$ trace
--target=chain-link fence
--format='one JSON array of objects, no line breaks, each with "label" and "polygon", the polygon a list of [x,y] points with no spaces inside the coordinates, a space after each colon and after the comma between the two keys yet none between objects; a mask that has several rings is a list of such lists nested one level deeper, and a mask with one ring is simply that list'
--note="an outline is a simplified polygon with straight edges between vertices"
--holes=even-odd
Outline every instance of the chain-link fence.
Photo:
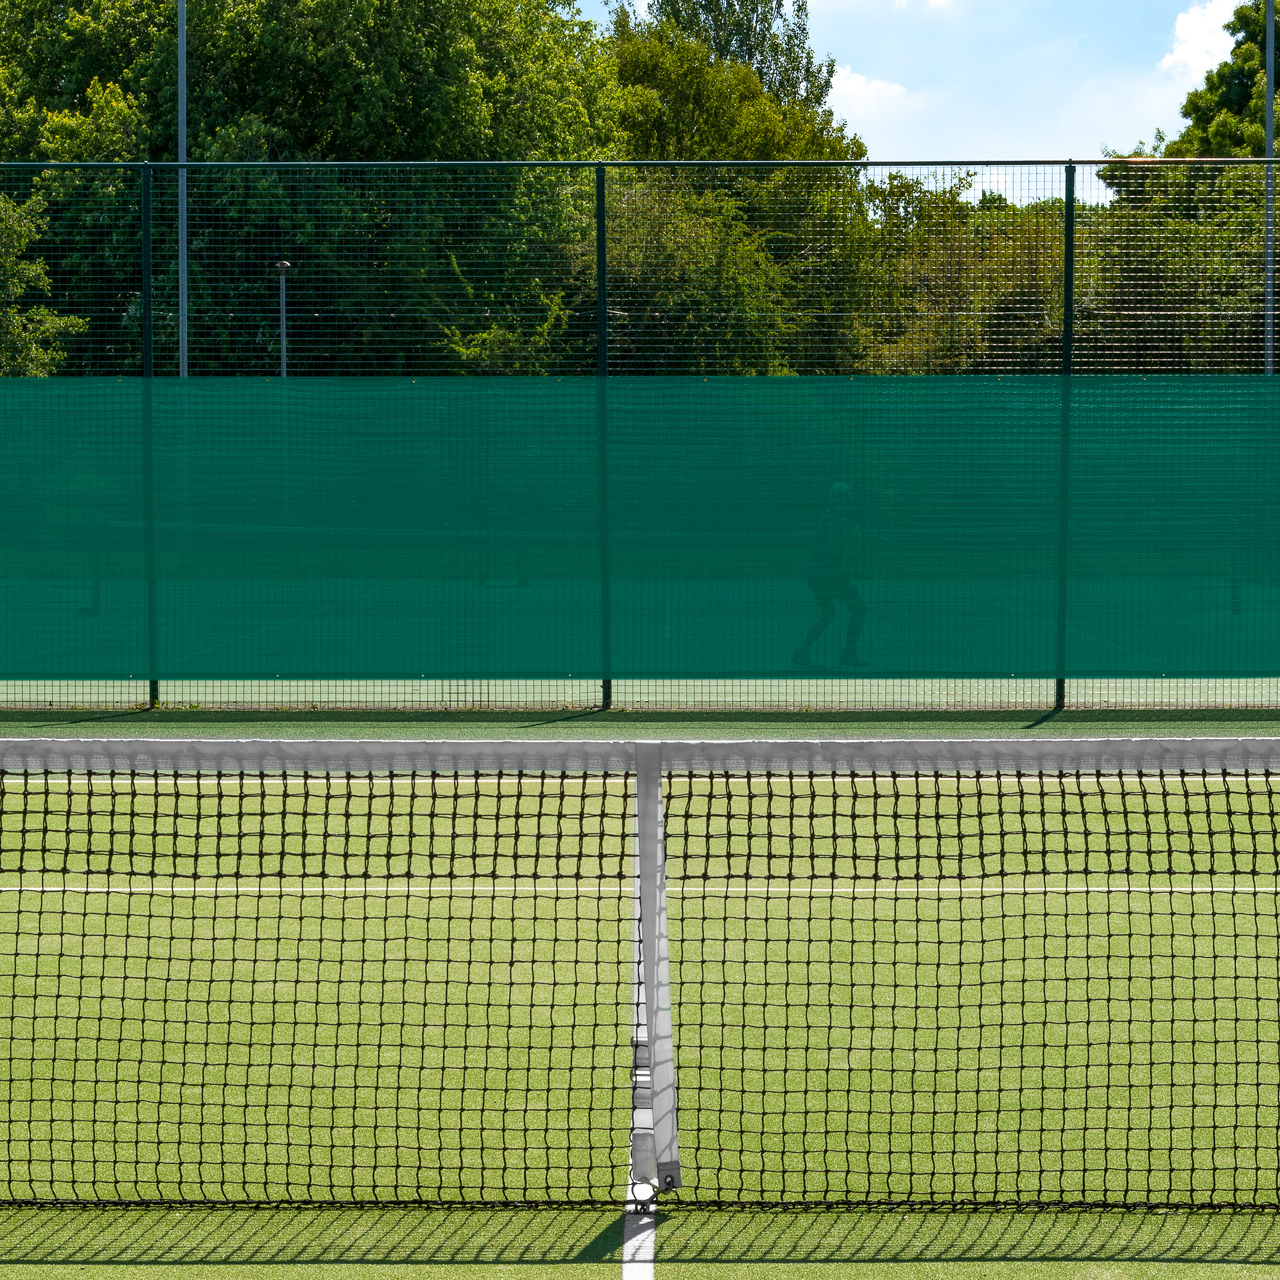
[{"label": "chain-link fence", "polygon": [[[1261,162],[1114,160],[1084,163],[911,166],[796,164],[188,165],[186,245],[179,244],[176,165],[8,165],[0,169],[8,310],[1,359],[5,373],[116,377],[177,375],[184,333],[191,377],[307,377],[761,375],[1262,374],[1265,357],[1266,167]],[[1280,706],[1280,680],[1203,681],[1043,680],[796,680],[615,681],[612,705],[646,709],[870,710],[1074,706]],[[3,705],[169,705],[544,708],[597,706],[602,692],[594,681],[423,681],[227,682],[12,682],[0,688]],[[182,260],[189,280],[185,308],[179,305]]]}]

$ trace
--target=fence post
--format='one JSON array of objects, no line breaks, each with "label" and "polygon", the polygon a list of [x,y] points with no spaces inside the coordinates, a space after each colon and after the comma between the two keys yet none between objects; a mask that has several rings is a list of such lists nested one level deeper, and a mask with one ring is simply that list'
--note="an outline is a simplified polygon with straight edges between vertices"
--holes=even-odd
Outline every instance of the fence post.
[{"label": "fence post", "polygon": [[1074,247],[1075,221],[1075,164],[1068,160],[1065,171],[1064,264],[1058,507],[1057,601],[1054,711],[1063,711],[1066,704],[1066,648],[1068,603],[1070,470],[1071,380],[1073,367],[1075,258]]},{"label": "fence post", "polygon": [[152,170],[145,161],[141,167],[141,244],[142,354],[143,377],[142,396],[142,479],[144,514],[144,549],[147,595],[147,638],[148,710],[159,706],[159,682],[157,676],[157,597],[155,535],[152,394],[152,380],[154,375],[152,265]]},{"label": "fence post", "polygon": [[611,647],[611,582],[608,471],[608,415],[607,392],[608,364],[608,298],[605,164],[595,166],[596,280],[597,322],[597,431],[601,633],[601,710],[608,711],[612,706]]},{"label": "fence post", "polygon": [[142,369],[144,378],[151,378],[154,372],[153,358],[152,225],[152,173],[149,163],[144,162],[141,167],[141,263],[142,339]]},{"label": "fence post", "polygon": [[1274,166],[1271,162],[1274,157],[1274,120],[1275,0],[1266,0],[1266,47],[1265,51],[1266,73],[1265,140],[1266,145],[1265,188],[1264,300],[1264,373],[1269,376],[1274,374],[1274,328],[1275,324],[1274,271]]},{"label": "fence post", "polygon": [[637,815],[636,867],[638,898],[638,971],[639,985],[635,1053],[635,1090],[632,1148],[632,1182],[652,1184],[658,1192],[681,1186],[668,950],[661,743],[640,741],[636,745],[636,793]]}]

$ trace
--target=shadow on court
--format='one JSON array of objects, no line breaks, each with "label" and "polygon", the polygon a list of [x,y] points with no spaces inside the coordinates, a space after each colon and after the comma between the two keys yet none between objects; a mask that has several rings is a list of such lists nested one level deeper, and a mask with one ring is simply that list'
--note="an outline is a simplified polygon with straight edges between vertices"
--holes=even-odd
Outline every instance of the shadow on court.
[{"label": "shadow on court", "polygon": [[369,1209],[166,1209],[40,1208],[0,1210],[0,1265],[23,1263],[99,1265],[270,1264],[298,1263],[535,1264],[621,1261],[622,1217],[616,1211]]},{"label": "shadow on court", "polygon": [[1263,1213],[1026,1211],[1013,1213],[860,1211],[796,1213],[693,1210],[662,1215],[658,1230],[658,1258],[671,1262],[858,1262],[862,1263],[1123,1261],[1127,1262],[1271,1263],[1280,1260],[1280,1215]]},{"label": "shadow on court", "polygon": [[1280,708],[1078,709],[1055,710],[703,711],[603,711],[589,707],[542,711],[456,711],[237,709],[78,709],[0,708],[0,737],[43,736],[183,737],[233,736],[245,726],[257,726],[256,736],[357,738],[376,737],[420,739],[549,737],[623,739],[979,737],[1228,736],[1274,736],[1280,733]]},{"label": "shadow on court", "polygon": [[[171,1265],[194,1264],[368,1263],[539,1265],[620,1261],[622,1218],[614,1211],[367,1209],[49,1209],[0,1210],[0,1265],[19,1263]],[[658,1233],[658,1260],[689,1263],[1170,1262],[1256,1264],[1280,1262],[1280,1215],[1259,1213],[1081,1212],[966,1213],[865,1211],[800,1213],[690,1210],[661,1215]]]}]

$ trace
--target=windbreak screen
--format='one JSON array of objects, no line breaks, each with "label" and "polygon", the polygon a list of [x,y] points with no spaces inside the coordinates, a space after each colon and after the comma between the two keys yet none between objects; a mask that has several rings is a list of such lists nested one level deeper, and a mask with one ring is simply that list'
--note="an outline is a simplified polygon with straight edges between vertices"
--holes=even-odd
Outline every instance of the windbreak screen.
[{"label": "windbreak screen", "polygon": [[7,554],[0,576],[3,678],[764,678],[827,671],[882,677],[1255,676],[1280,672],[1280,520],[1274,495],[1280,391],[1261,378],[1129,376],[1104,377],[772,378],[0,380]]}]

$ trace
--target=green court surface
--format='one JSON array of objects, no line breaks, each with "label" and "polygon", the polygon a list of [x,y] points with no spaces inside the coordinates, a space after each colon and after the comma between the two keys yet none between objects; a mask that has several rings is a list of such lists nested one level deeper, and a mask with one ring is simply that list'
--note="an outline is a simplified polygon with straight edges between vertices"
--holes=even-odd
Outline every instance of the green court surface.
[{"label": "green court surface", "polygon": [[[211,1211],[9,1210],[0,1214],[0,1280],[40,1280],[65,1276],[85,1280],[148,1280],[159,1274],[174,1280],[307,1280],[315,1275],[334,1280],[603,1280],[621,1275],[621,1218],[613,1212],[346,1210]],[[656,1280],[880,1280],[1210,1280],[1260,1280],[1280,1274],[1280,1221],[1270,1215],[1044,1214],[793,1214],[728,1212],[667,1215],[660,1220]]]},{"label": "green court surface", "polygon": [[[837,1176],[847,1194],[924,1192],[940,1178],[972,1193],[1109,1194],[1130,1178],[1139,1197],[1248,1189],[1276,1179],[1280,1056],[1258,1005],[1280,980],[1276,896],[1166,894],[1153,906],[1131,864],[1115,896],[1069,898],[1022,864],[973,898],[844,893],[854,867],[833,861],[811,834],[801,856],[783,839],[791,892],[753,893],[772,868],[746,859],[740,835],[706,818],[670,827],[672,941],[687,1187],[733,1178],[745,1193],[817,1192]],[[69,1180],[69,1103],[91,1098],[105,1130],[85,1147],[102,1192],[145,1150],[160,1191],[228,1178],[228,1166],[282,1138],[289,1189],[320,1186],[334,1142],[358,1153],[393,1145],[406,1178],[426,1131],[439,1143],[468,1088],[470,1117],[453,1137],[489,1131],[494,1144],[459,1163],[479,1180],[598,1176],[523,1151],[509,1119],[549,1086],[581,1138],[625,1148],[629,1100],[623,1021],[630,925],[622,897],[542,894],[527,898],[457,893],[398,903],[338,896],[289,902],[262,894],[261,838],[239,865],[238,895],[201,902],[147,894],[0,904],[5,972],[27,977],[25,1013],[6,1008],[8,1070],[65,1015],[81,1020],[46,1127],[45,1176]],[[300,1277],[599,1277],[621,1273],[621,1218],[615,1210],[133,1209],[0,1209],[0,1277]],[[656,1276],[853,1280],[1144,1280],[1158,1276],[1280,1276],[1280,1215],[1239,1212],[768,1212],[672,1209],[658,1223]],[[468,715],[8,712],[0,735],[440,738],[1264,736],[1280,731],[1280,714],[1249,712],[962,716],[675,717],[628,714]],[[567,1040],[550,1018],[517,1028],[508,1015],[540,986],[575,993]],[[144,1084],[196,1091],[202,1133],[181,1132]],[[940,1125],[929,1100],[951,1090],[982,1102],[967,1129]],[[938,876],[960,846],[918,830],[916,874]],[[1082,832],[1139,799],[1096,792],[1078,798]],[[875,1158],[890,1134],[911,1152],[914,1185],[896,1184]],[[295,828],[293,873],[334,834],[332,809],[317,826]],[[219,1043],[198,1026],[214,1003],[231,1016],[257,1030]],[[432,928],[467,941],[465,975],[429,953]],[[116,850],[83,842],[61,879],[101,872]],[[1084,836],[1048,872],[1104,874]],[[236,1066],[238,1095],[199,1091],[226,1063]],[[399,1009],[387,990],[417,964],[426,974]],[[452,1046],[440,1031],[446,1002],[472,1035]],[[1209,890],[1226,883],[1213,863],[1170,867],[1169,874],[1207,873]],[[591,1098],[568,1085],[569,1065],[596,1073]],[[336,1110],[397,1116],[400,1123],[334,1121]],[[1090,998],[1075,1008],[1063,988],[1067,976],[1089,983]],[[1125,1022],[1102,1056],[1089,1028]],[[121,828],[120,848],[135,850],[148,833],[135,822]],[[144,937],[148,964],[129,967],[127,938]],[[1251,888],[1274,889],[1276,867],[1255,867]],[[499,1039],[519,1089],[493,1070]],[[190,841],[203,820],[178,793]],[[306,1081],[306,1106],[285,1105],[285,1091]],[[870,1167],[877,1184],[859,1185],[851,1171]],[[212,940],[218,923],[231,926],[225,948]],[[1206,1068],[1210,1044],[1233,1048]],[[424,1109],[423,1073],[437,1089]],[[858,986],[875,996],[834,1000]],[[872,810],[851,821],[874,830]],[[251,972],[269,962],[273,982]]]},{"label": "green court surface", "polygon": [[321,739],[666,739],[670,740],[1075,737],[1227,737],[1280,735],[1280,708],[1145,710],[1023,710],[944,712],[939,711],[763,712],[604,712],[588,710],[487,712],[214,710],[77,710],[28,708],[0,710],[0,736],[61,738],[194,737]]}]

